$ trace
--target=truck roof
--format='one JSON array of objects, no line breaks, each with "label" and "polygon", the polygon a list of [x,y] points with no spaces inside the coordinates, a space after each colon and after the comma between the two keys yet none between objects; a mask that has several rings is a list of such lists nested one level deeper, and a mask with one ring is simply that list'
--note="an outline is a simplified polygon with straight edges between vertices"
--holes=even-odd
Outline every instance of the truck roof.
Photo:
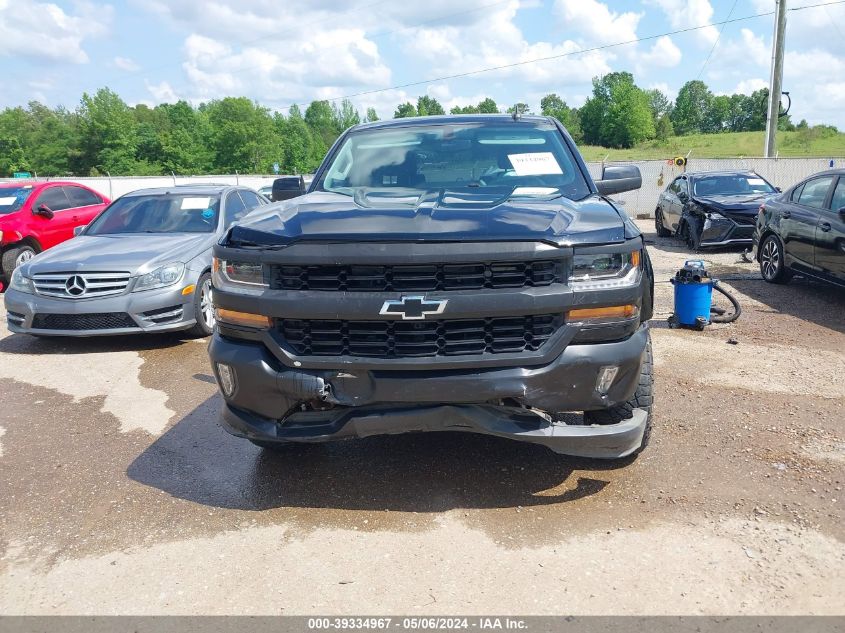
[{"label": "truck roof", "polygon": [[[460,115],[439,115],[419,117],[409,117],[365,123],[354,126],[352,130],[389,128],[394,127],[405,127],[411,125],[427,125],[457,123],[504,123],[514,121],[512,114],[464,114]],[[521,115],[518,120],[525,122],[547,123],[551,121],[550,117],[534,115]]]}]

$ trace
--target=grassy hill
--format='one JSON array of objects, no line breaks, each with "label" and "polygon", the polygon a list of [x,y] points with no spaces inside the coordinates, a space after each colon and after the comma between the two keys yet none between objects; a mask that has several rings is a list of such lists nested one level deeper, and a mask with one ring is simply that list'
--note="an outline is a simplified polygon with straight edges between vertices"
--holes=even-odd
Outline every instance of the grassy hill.
[{"label": "grassy hill", "polygon": [[[691,157],[705,158],[750,157],[759,157],[763,155],[764,132],[740,132],[736,133],[706,134],[673,137],[664,141],[648,141],[629,149],[611,149],[598,146],[583,145],[579,147],[587,162],[602,161],[607,155],[609,160],[632,160],[665,159],[686,154],[692,149]],[[813,130],[791,132],[778,132],[777,143],[780,157],[809,157],[840,158],[845,157],[845,133],[835,133],[831,132],[819,133]]]}]

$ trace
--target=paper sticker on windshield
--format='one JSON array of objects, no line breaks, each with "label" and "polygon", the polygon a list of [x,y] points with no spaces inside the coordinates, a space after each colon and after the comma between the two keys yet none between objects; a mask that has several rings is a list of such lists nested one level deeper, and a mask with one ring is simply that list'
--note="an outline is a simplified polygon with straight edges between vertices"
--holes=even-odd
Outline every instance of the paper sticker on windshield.
[{"label": "paper sticker on windshield", "polygon": [[759,178],[749,178],[747,182],[751,185],[758,185],[763,186],[766,184],[764,180]]},{"label": "paper sticker on windshield", "polygon": [[537,153],[509,154],[508,157],[515,171],[518,176],[545,175],[554,175],[563,173],[560,166],[551,152],[535,152]]},{"label": "paper sticker on windshield", "polygon": [[522,195],[527,196],[541,196],[554,194],[558,192],[558,188],[548,187],[516,187],[511,195],[518,196]]},{"label": "paper sticker on windshield", "polygon": [[0,206],[9,206],[13,204],[18,201],[18,197],[16,196],[13,196],[9,197],[0,197]]},{"label": "paper sticker on windshield", "polygon": [[181,205],[181,209],[186,210],[192,210],[207,209],[210,204],[210,197],[187,197],[182,199]]}]

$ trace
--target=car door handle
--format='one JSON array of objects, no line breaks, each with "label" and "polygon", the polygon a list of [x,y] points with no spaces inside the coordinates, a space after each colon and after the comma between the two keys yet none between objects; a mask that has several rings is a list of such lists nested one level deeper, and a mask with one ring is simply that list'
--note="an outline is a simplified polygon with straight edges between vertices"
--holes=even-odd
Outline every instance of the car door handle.
[{"label": "car door handle", "polygon": [[791,216],[791,212],[789,211],[784,211],[781,213],[781,217],[784,218],[790,218]]},{"label": "car door handle", "polygon": [[824,222],[819,225],[819,228],[824,232],[829,232],[832,228],[830,223],[826,222]]}]

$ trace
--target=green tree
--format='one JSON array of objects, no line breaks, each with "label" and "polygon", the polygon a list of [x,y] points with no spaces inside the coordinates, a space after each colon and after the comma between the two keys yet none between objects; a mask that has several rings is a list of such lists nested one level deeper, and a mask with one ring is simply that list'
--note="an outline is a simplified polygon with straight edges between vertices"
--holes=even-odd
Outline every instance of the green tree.
[{"label": "green tree", "polygon": [[338,126],[338,121],[332,108],[329,102],[325,100],[319,101],[312,101],[306,109],[304,115],[304,120],[310,129],[315,138],[319,140],[324,148],[327,149],[342,131]]},{"label": "green tree", "polygon": [[661,141],[665,141],[674,135],[674,131],[670,117],[668,114],[663,114],[657,122],[656,127],[656,138]]},{"label": "green tree", "polygon": [[693,80],[686,83],[679,91],[672,114],[672,121],[675,132],[679,135],[684,135],[702,132],[705,126],[705,121],[713,99],[713,95],[707,87],[705,83],[699,80]]},{"label": "green tree", "polygon": [[409,102],[398,105],[393,117],[394,118],[404,118],[413,117],[417,116],[417,111],[414,105]]},{"label": "green tree", "polygon": [[335,129],[339,131],[343,131],[352,126],[360,123],[361,119],[360,115],[354,107],[350,100],[343,99],[339,108],[334,103],[332,107],[335,124]]},{"label": "green tree", "polygon": [[593,80],[593,94],[580,110],[581,122],[585,140],[589,143],[613,147],[630,147],[637,143],[655,137],[655,125],[652,115],[648,95],[634,84],[633,76],[626,72],[616,72]]},{"label": "green tree", "polygon": [[479,113],[488,114],[494,114],[499,113],[499,109],[495,101],[491,98],[487,97],[482,101],[478,104],[478,109]]},{"label": "green tree", "polygon": [[268,173],[273,160],[277,157],[279,144],[269,110],[246,98],[228,97],[208,104],[207,110],[211,131],[213,158],[213,168],[221,173],[245,172],[250,173]]},{"label": "green tree", "polygon": [[419,116],[444,115],[445,111],[441,104],[434,98],[427,95],[418,97],[416,109]]},{"label": "green tree", "polygon": [[719,133],[730,129],[732,118],[732,106],[731,97],[724,95],[720,95],[713,98],[702,122],[701,128],[704,133]]},{"label": "green tree", "polygon": [[79,110],[80,146],[80,165],[76,168],[87,174],[103,173],[107,171],[113,175],[127,175],[135,173],[137,165],[136,154],[138,140],[137,125],[132,112],[125,102],[115,93],[107,88],[101,88],[93,95],[83,94]]},{"label": "green tree", "polygon": [[366,113],[366,122],[375,122],[379,120],[379,117],[374,107],[368,107]]},{"label": "green tree", "polygon": [[541,113],[545,116],[550,116],[555,118],[561,122],[576,142],[583,142],[583,133],[581,129],[580,117],[577,109],[569,107],[563,99],[554,92],[543,97],[540,102],[541,108]]},{"label": "green tree", "polygon": [[664,116],[670,114],[672,110],[672,103],[668,96],[658,89],[645,90],[646,95],[648,96],[650,109],[653,117],[656,122]]}]

